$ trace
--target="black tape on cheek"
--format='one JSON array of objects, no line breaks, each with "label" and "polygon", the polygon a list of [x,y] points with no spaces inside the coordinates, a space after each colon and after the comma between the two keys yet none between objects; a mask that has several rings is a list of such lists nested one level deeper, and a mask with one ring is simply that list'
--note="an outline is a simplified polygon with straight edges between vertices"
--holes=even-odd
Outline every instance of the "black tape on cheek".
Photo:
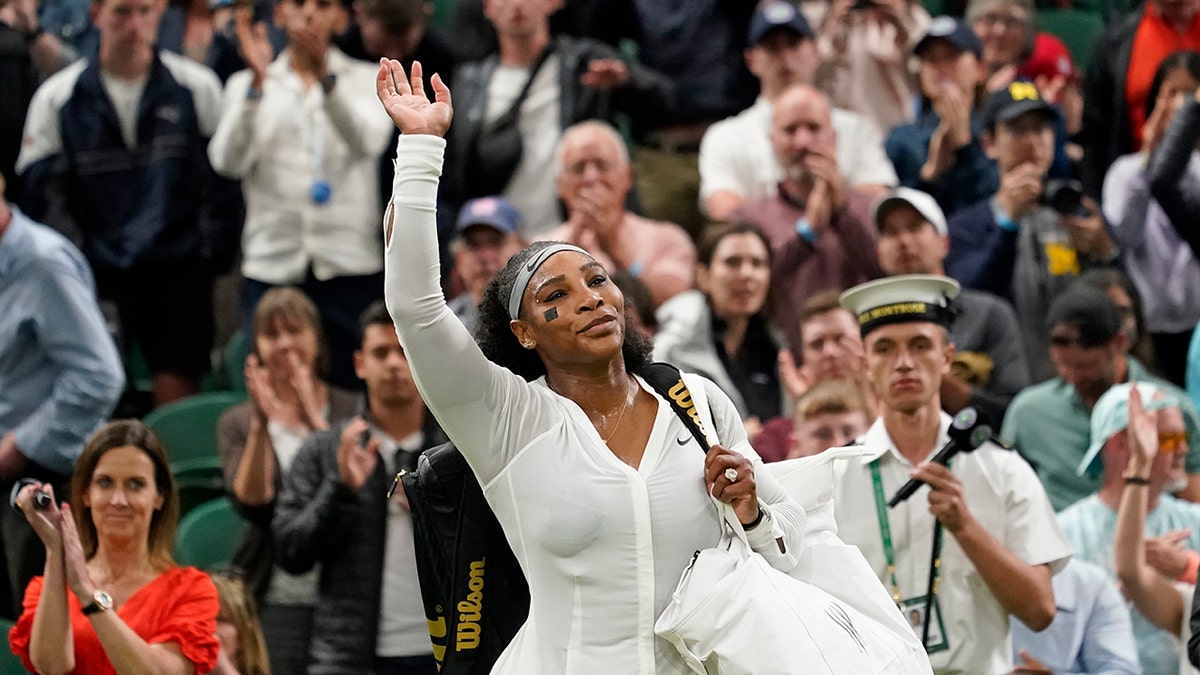
[{"label": "black tape on cheek", "polygon": [[558,313],[557,308],[551,308],[544,311],[544,317],[546,322],[548,323],[558,318]]}]

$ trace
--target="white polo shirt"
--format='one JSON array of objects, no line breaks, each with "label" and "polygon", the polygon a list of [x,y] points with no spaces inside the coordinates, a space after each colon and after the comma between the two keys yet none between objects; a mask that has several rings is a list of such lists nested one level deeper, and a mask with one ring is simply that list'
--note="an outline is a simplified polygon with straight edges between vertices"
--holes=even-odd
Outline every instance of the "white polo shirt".
[{"label": "white polo shirt", "polygon": [[[1072,553],[1056,521],[1054,512],[1034,472],[1017,453],[988,442],[972,453],[959,454],[950,464],[961,481],[973,516],[1010,551],[1029,565],[1050,564],[1054,573],[1064,566]],[[936,673],[968,673],[972,675],[1007,675],[1013,669],[1009,614],[998,602],[952,534],[943,531],[941,563],[937,599],[950,649],[929,655]],[[900,455],[880,417],[861,439],[872,452],[860,458],[839,460],[834,469],[835,515],[841,540],[858,547],[886,587],[890,585],[869,463],[878,459],[884,497],[889,499],[908,478],[914,466]],[[935,520],[928,510],[929,487],[923,485],[910,499],[887,511],[895,555],[896,578],[902,598],[915,598],[927,593]],[[938,441],[930,457],[947,442],[950,416],[942,412]]]}]

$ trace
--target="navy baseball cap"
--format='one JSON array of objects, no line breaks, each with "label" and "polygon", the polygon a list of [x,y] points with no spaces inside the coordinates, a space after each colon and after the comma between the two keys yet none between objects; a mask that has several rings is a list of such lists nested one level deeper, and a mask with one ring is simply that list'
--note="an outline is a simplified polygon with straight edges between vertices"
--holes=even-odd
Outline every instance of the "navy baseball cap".
[{"label": "navy baseball cap", "polygon": [[945,40],[960,50],[973,53],[977,58],[982,58],[983,45],[970,26],[962,20],[948,16],[939,16],[932,20],[926,33],[914,47],[913,53],[919,57],[924,48],[933,40],[940,39]]},{"label": "navy baseball cap", "polygon": [[1027,113],[1035,112],[1042,116],[1051,125],[1059,113],[1055,107],[1043,99],[1036,87],[1033,83],[1017,79],[1004,88],[990,94],[982,106],[982,114],[985,127],[990,130],[1000,123],[1008,123]]},{"label": "navy baseball cap", "polygon": [[520,215],[517,209],[505,197],[491,196],[470,200],[460,210],[455,230],[456,236],[460,236],[469,228],[476,225],[482,225],[490,227],[504,234],[517,234]]},{"label": "navy baseball cap", "polygon": [[757,8],[750,21],[747,40],[747,47],[754,47],[770,32],[776,29],[788,29],[807,39],[813,39],[815,35],[810,25],[795,5],[783,0],[772,0]]}]

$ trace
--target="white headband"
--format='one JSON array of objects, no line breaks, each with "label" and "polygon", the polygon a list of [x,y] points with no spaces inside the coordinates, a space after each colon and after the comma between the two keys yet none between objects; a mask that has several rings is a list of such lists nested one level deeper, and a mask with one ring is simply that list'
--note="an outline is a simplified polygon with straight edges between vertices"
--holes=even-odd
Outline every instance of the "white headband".
[{"label": "white headband", "polygon": [[517,320],[521,301],[524,292],[532,276],[543,263],[553,254],[564,251],[574,251],[590,257],[589,253],[581,248],[570,244],[557,243],[546,247],[534,255],[532,259],[521,267],[511,289],[508,304],[508,311],[511,319]]}]

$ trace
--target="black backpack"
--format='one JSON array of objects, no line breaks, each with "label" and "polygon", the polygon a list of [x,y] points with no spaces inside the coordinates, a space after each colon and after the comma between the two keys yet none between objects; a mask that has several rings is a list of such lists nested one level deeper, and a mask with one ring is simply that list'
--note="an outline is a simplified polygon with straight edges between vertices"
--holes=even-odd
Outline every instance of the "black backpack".
[{"label": "black backpack", "polygon": [[[415,471],[397,476],[402,481],[411,510],[418,578],[434,651],[441,675],[485,675],[527,619],[530,601],[527,582],[470,466],[452,443],[445,443],[421,454]],[[652,363],[642,377],[665,398],[706,452],[708,446],[688,391],[677,368],[666,363]]]}]

